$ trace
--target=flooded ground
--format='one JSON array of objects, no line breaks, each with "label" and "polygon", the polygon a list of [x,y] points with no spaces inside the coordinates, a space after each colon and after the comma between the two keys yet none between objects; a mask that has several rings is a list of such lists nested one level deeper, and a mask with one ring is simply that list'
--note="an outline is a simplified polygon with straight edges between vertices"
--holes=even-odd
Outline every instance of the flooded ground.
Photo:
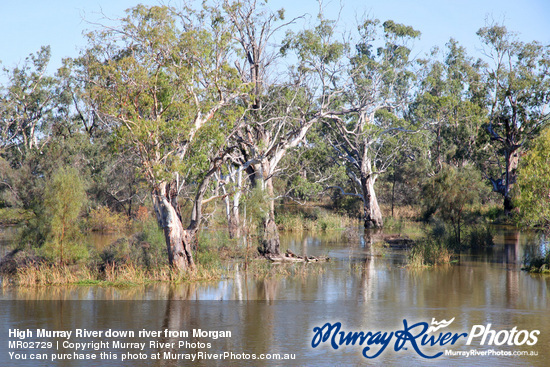
[{"label": "flooded ground", "polygon": [[[189,284],[157,284],[125,288],[81,286],[0,289],[2,330],[46,327],[59,330],[80,327],[95,330],[105,329],[150,330],[202,328],[233,331],[232,338],[212,341],[212,350],[266,353],[283,352],[296,354],[296,359],[289,363],[278,361],[203,361],[197,365],[340,365],[394,365],[399,364],[420,365],[521,365],[544,366],[550,356],[550,277],[528,274],[520,269],[525,254],[540,252],[549,242],[541,235],[500,228],[495,232],[493,249],[462,254],[458,265],[419,270],[404,268],[405,254],[403,250],[384,249],[374,245],[380,233],[361,233],[352,240],[340,232],[328,235],[286,234],[282,236],[283,247],[296,253],[318,256],[327,255],[332,259],[329,263],[300,265],[314,268],[298,276],[255,279],[236,267],[230,279]],[[447,331],[455,333],[470,333],[475,325],[489,326],[494,330],[541,330],[535,345],[488,345],[488,338],[483,345],[479,337],[469,346],[463,339],[452,346],[422,347],[428,356],[448,349],[464,352],[473,349],[490,352],[536,352],[539,356],[459,356],[443,355],[434,360],[425,359],[412,349],[395,351],[393,343],[376,359],[366,359],[362,354],[363,348],[355,345],[343,346],[336,350],[325,344],[312,349],[313,328],[340,321],[344,331],[392,331],[404,329],[404,319],[408,324],[454,319]],[[156,365],[151,361],[136,361],[133,365]],[[169,361],[175,365],[184,365],[183,361]]]}]

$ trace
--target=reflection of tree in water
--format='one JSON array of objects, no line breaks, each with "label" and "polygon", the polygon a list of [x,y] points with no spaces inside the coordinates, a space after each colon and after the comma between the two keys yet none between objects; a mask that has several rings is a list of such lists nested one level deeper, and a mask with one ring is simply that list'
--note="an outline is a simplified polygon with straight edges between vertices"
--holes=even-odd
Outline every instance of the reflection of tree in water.
[{"label": "reflection of tree in water", "polygon": [[505,256],[504,260],[506,264],[516,264],[519,260],[520,244],[520,231],[506,231],[504,237],[504,246]]},{"label": "reflection of tree in water", "polygon": [[277,299],[278,291],[281,282],[279,279],[272,277],[267,277],[262,281],[256,281],[257,291],[257,299],[260,300],[273,301]]},{"label": "reflection of tree in water", "polygon": [[[194,341],[191,337],[193,328],[199,328],[197,321],[198,317],[192,317],[190,308],[194,306],[194,301],[188,301],[192,298],[196,285],[191,283],[180,286],[169,286],[168,291],[165,311],[160,330],[168,330],[173,331],[182,330],[189,331],[190,338],[187,339],[190,343]],[[184,339],[177,337],[166,337],[163,333],[161,338],[156,339],[162,343],[174,343],[175,348],[162,348],[150,351],[153,353],[160,353],[162,358],[164,352],[179,353],[195,353],[202,350],[198,348],[192,349],[181,349],[177,348],[179,341]],[[177,360],[167,360],[161,359],[155,364],[161,366],[175,366],[182,363]]]},{"label": "reflection of tree in water", "polygon": [[362,236],[360,236],[360,242],[362,246],[367,248],[371,246],[377,242],[379,242],[383,240],[383,230],[379,228],[374,228],[372,229],[365,229]]},{"label": "reflection of tree in water", "polygon": [[364,301],[368,301],[374,298],[375,289],[377,281],[377,275],[375,269],[375,262],[377,261],[375,257],[371,255],[365,259],[362,265],[361,270],[361,285],[359,288],[359,295],[358,299],[360,299]]},{"label": "reflection of tree in water", "polygon": [[519,287],[519,279],[520,273],[516,271],[517,263],[521,261],[519,254],[520,252],[520,231],[510,231],[505,233],[505,261],[508,267],[506,274],[506,296],[507,304],[511,307],[515,307],[520,294]]}]

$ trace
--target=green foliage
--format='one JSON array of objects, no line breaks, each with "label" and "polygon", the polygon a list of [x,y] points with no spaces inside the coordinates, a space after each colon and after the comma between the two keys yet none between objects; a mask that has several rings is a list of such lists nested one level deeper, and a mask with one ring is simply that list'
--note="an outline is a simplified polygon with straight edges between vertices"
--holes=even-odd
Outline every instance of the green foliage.
[{"label": "green foliage", "polygon": [[363,208],[362,209],[363,203],[360,197],[348,195],[342,195],[342,192],[339,190],[332,190],[331,199],[332,205],[331,203],[332,208],[338,212],[352,217],[359,218],[361,217]]},{"label": "green foliage", "polygon": [[27,211],[22,209],[14,208],[0,208],[0,225],[11,225],[20,224],[25,222],[31,219],[33,215],[31,211]]},{"label": "green foliage", "polygon": [[290,49],[296,51],[298,57],[301,63],[301,71],[314,71],[319,64],[326,65],[337,62],[347,49],[347,45],[343,43],[332,41],[335,34],[335,21],[324,19],[320,17],[318,25],[312,29],[302,31],[297,34],[290,31],[287,34],[280,51],[282,55],[286,55]]},{"label": "green foliage", "polygon": [[518,178],[519,194],[516,200],[516,204],[520,212],[520,222],[526,225],[533,226],[538,225],[550,227],[550,128],[546,128],[543,132],[534,142],[530,151],[524,156],[520,165]]},{"label": "green foliage", "polygon": [[[89,34],[89,47],[84,56],[77,61],[77,71],[85,82],[86,97],[93,101],[102,115],[106,116],[115,134],[118,145],[131,145],[138,155],[142,172],[150,184],[172,179],[175,172],[185,172],[192,176],[203,174],[208,161],[209,154],[224,143],[228,133],[232,128],[232,112],[237,106],[227,107],[235,97],[245,93],[247,87],[241,85],[237,70],[229,64],[229,56],[232,52],[229,27],[214,13],[186,8],[183,14],[168,6],[148,6],[139,5],[127,11],[127,15],[115,27],[102,29]],[[214,18],[211,26],[207,27],[209,14]],[[219,118],[216,113],[224,113],[226,118]]]},{"label": "green foliage", "polygon": [[548,112],[550,81],[550,46],[541,44],[537,42],[525,43],[519,41],[516,34],[508,31],[504,25],[495,24],[480,29],[477,33],[485,46],[484,52],[491,59],[492,65],[485,70],[488,92],[487,103],[491,108],[486,128],[490,139],[486,150],[495,152],[497,158],[480,162],[487,172],[495,191],[504,196],[504,208],[507,213],[513,209],[512,200],[513,188],[516,182],[518,165],[530,142],[537,137],[543,128],[548,125]]},{"label": "green foliage", "polygon": [[48,260],[63,263],[72,263],[86,258],[88,254],[87,249],[83,242],[79,226],[79,216],[87,199],[83,183],[77,170],[72,168],[60,168],[47,182],[45,188],[43,204],[43,210],[41,214],[41,219],[44,225],[45,237],[45,241],[41,248],[41,252]]},{"label": "green foliage", "polygon": [[446,52],[442,54],[444,61],[436,59],[439,54],[436,50],[432,55],[433,59],[426,63],[426,74],[422,81],[422,91],[411,106],[411,116],[417,123],[427,126],[428,135],[428,146],[433,170],[438,171],[443,162],[456,166],[475,163],[479,155],[483,153],[480,138],[485,133],[482,126],[485,121],[487,112],[484,108],[484,98],[485,88],[482,82],[481,65],[466,54],[466,50],[452,39],[447,44]]},{"label": "green foliage", "polygon": [[57,89],[58,85],[56,79],[45,74],[51,55],[49,46],[35,53],[28,56],[23,64],[11,70],[4,69],[9,81],[5,88],[0,88],[0,154],[6,154],[14,163],[21,164],[30,152],[38,148],[38,141],[40,133],[47,133],[50,129],[50,125],[55,117],[60,115],[65,105],[59,97],[63,94]]},{"label": "green foliage", "polygon": [[466,207],[479,200],[481,194],[488,189],[483,184],[479,173],[474,167],[468,166],[459,169],[444,165],[439,173],[435,175],[426,182],[423,189],[423,205],[425,209],[424,215],[426,219],[433,215],[440,217],[443,221],[451,224],[455,233],[455,242],[461,245],[461,230],[466,218]]},{"label": "green foliage", "polygon": [[416,240],[414,246],[408,254],[408,262],[410,267],[421,267],[438,265],[450,263],[454,254],[461,251],[465,247],[471,250],[478,250],[494,246],[492,229],[486,225],[475,225],[469,226],[464,236],[467,240],[460,243],[455,234],[455,227],[444,222],[435,220],[420,239]]},{"label": "green foliage", "polygon": [[493,232],[490,226],[486,225],[479,225],[475,226],[469,226],[467,235],[468,239],[468,245],[470,249],[480,249],[492,247],[494,245],[493,236]]},{"label": "green foliage", "polygon": [[317,200],[324,194],[332,194],[337,191],[330,188],[330,186],[346,187],[348,180],[345,167],[339,164],[335,161],[332,148],[329,142],[323,137],[326,133],[326,126],[318,124],[310,129],[306,137],[307,144],[303,144],[292,150],[284,156],[283,163],[285,166],[284,173],[281,177],[282,184],[281,191],[286,191],[288,195],[300,201],[307,200],[305,201]]},{"label": "green foliage", "polygon": [[257,228],[261,228],[261,224],[265,218],[269,215],[269,199],[265,190],[262,190],[259,184],[256,187],[252,188],[244,200],[244,206],[246,221],[251,224],[259,227]]},{"label": "green foliage", "polygon": [[532,273],[550,273],[550,250],[547,249],[541,253],[536,255],[532,254],[526,255],[524,261],[524,266],[521,270],[526,270]]}]

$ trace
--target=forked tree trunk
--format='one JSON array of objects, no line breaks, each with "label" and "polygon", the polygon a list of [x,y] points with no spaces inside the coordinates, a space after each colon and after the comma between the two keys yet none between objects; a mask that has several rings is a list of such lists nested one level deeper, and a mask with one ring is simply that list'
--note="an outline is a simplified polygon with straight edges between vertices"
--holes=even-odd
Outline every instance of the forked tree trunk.
[{"label": "forked tree trunk", "polygon": [[179,209],[177,205],[177,196],[174,190],[170,190],[170,184],[164,182],[155,187],[152,193],[153,204],[159,225],[163,229],[169,258],[169,264],[180,271],[184,271],[194,267],[194,263],[192,253],[192,245],[195,239],[197,228],[189,229],[184,230]]},{"label": "forked tree trunk", "polygon": [[361,180],[363,198],[364,208],[364,216],[365,220],[364,225],[365,228],[379,228],[383,227],[383,220],[381,211],[379,206],[374,188],[374,184],[376,179],[372,173],[367,175],[362,175]]}]

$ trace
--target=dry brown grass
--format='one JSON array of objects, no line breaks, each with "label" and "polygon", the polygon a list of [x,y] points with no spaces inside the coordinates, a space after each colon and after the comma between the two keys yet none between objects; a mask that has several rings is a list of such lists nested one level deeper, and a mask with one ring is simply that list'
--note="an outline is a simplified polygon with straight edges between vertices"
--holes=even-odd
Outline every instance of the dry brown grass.
[{"label": "dry brown grass", "polygon": [[225,270],[219,267],[204,267],[199,264],[194,269],[182,272],[168,266],[161,267],[154,269],[149,269],[133,264],[115,265],[111,264],[105,267],[102,273],[85,266],[80,267],[63,265],[56,266],[40,264],[41,265],[30,266],[18,269],[16,274],[2,282],[3,287],[14,285],[24,287],[79,284],[84,285],[127,286],[145,284],[155,282],[178,282],[211,280],[220,279],[228,274]]},{"label": "dry brown grass", "polygon": [[80,282],[91,281],[97,279],[97,273],[86,267],[66,266],[57,266],[41,264],[39,265],[25,267],[18,270],[14,280],[17,285],[22,286],[55,285],[68,284]]},{"label": "dry brown grass", "polygon": [[[404,206],[394,206],[393,217],[399,219],[412,220],[416,220],[421,217],[421,211],[420,207],[416,207],[411,205],[406,205]],[[391,216],[391,205],[387,204],[381,204],[380,207],[384,218],[387,218]]]}]

